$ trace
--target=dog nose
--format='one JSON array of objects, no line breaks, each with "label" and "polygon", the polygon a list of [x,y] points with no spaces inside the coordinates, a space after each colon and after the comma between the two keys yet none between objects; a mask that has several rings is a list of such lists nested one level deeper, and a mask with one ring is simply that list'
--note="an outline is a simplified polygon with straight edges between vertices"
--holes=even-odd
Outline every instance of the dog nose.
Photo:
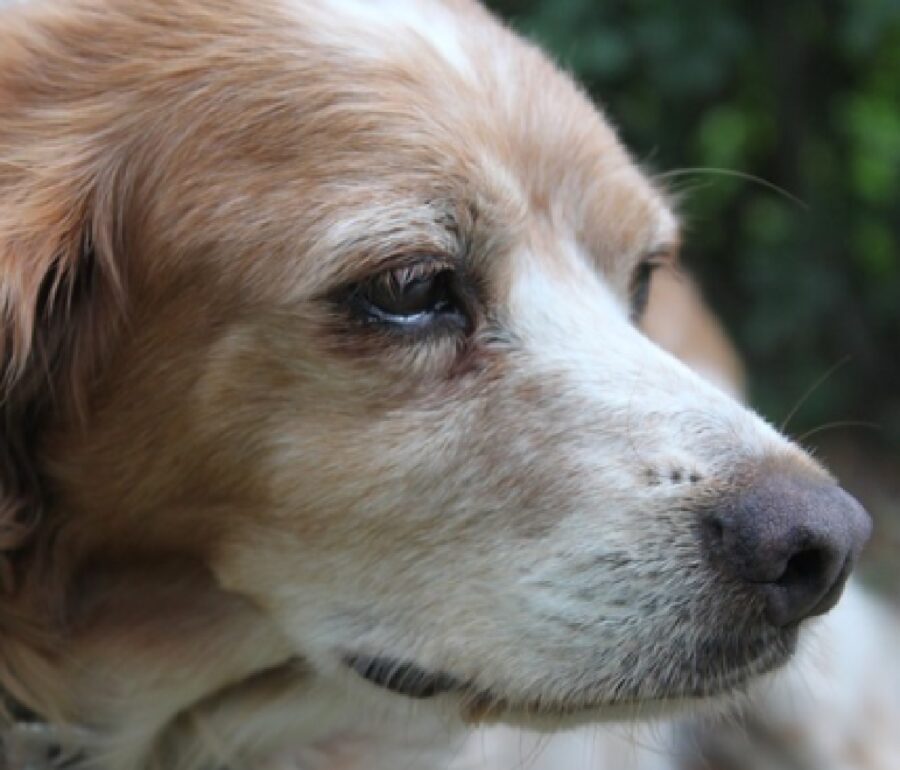
[{"label": "dog nose", "polygon": [[722,571],[748,585],[763,598],[769,623],[782,627],[797,623],[805,618],[825,613],[836,604],[849,574],[871,532],[871,520],[860,504],[840,487],[832,483],[784,474],[770,474],[725,500],[706,521],[705,543],[712,561]]}]

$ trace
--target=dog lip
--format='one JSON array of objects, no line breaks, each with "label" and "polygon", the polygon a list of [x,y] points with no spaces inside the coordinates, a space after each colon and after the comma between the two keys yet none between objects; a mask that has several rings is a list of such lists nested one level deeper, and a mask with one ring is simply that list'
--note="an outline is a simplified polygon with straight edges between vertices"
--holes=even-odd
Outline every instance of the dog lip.
[{"label": "dog lip", "polygon": [[[769,639],[759,647],[748,644],[740,661],[711,677],[703,677],[703,681],[689,686],[674,687],[669,693],[652,696],[618,697],[556,703],[519,701],[506,697],[491,689],[476,688],[473,683],[442,671],[430,671],[413,662],[386,656],[349,653],[342,656],[342,662],[359,676],[373,684],[396,694],[417,699],[427,699],[446,694],[458,694],[463,698],[462,712],[465,722],[478,723],[510,715],[565,717],[612,707],[632,707],[690,699],[714,697],[742,687],[751,679],[783,665],[796,649],[798,633],[797,627],[782,630],[777,641]],[[716,650],[713,660],[721,661],[723,649],[721,644],[709,643],[701,653]]]},{"label": "dog lip", "polygon": [[698,681],[672,687],[668,692],[653,694],[618,695],[606,698],[587,697],[557,702],[546,700],[528,701],[499,696],[490,690],[480,691],[467,696],[462,706],[462,719],[469,724],[488,724],[498,722],[528,720],[538,718],[562,719],[567,718],[584,718],[611,709],[634,709],[637,714],[641,709],[675,707],[682,709],[687,702],[718,697],[742,691],[752,680],[784,665],[797,648],[798,628],[781,629],[777,640],[769,640],[757,655],[747,649],[742,659],[717,672],[710,671]]},{"label": "dog lip", "polygon": [[373,684],[398,694],[417,699],[425,699],[464,689],[465,682],[445,672],[430,672],[413,663],[388,657],[357,654],[350,654],[343,657],[343,663],[360,676]]},{"label": "dog lip", "polygon": [[761,662],[775,665],[793,655],[797,648],[800,630],[799,624],[793,624],[780,628],[764,628],[761,633],[735,638],[711,637],[697,643],[694,650],[693,663],[696,673],[713,680],[733,670],[738,671]]}]

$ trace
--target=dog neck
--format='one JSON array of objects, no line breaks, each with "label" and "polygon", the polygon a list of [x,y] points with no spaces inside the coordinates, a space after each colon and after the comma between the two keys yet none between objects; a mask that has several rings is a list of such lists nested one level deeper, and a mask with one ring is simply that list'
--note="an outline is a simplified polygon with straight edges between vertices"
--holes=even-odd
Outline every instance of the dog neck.
[{"label": "dog neck", "polygon": [[[221,589],[207,570],[187,558],[155,556],[151,559],[106,560],[94,563],[89,571],[68,575],[57,622],[51,622],[49,610],[40,614],[48,630],[45,655],[33,665],[13,666],[31,708],[8,707],[11,718],[0,730],[4,755],[0,767],[33,770],[61,767],[78,755],[104,757],[104,761],[84,762],[87,767],[138,768],[159,751],[174,751],[176,745],[197,743],[200,723],[210,723],[213,735],[234,733],[237,728],[221,716],[242,711],[233,705],[246,697],[251,703],[282,698],[286,691],[301,690],[309,673],[279,631],[251,601]],[[9,704],[23,700],[12,692],[3,694]]]}]

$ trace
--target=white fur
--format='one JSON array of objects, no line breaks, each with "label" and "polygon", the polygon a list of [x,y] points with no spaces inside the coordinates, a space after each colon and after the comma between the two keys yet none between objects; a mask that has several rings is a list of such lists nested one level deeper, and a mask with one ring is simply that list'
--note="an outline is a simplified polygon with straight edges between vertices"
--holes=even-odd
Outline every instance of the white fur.
[{"label": "white fur", "polygon": [[[334,38],[350,49],[362,51],[379,59],[388,59],[397,51],[392,49],[394,45],[407,46],[414,42],[424,42],[460,75],[470,78],[474,73],[474,64],[465,47],[456,17],[441,4],[428,0],[333,0],[327,4],[328,28],[339,34]],[[301,16],[307,25],[309,15],[319,13],[321,4],[310,0],[286,0],[291,10]]]}]

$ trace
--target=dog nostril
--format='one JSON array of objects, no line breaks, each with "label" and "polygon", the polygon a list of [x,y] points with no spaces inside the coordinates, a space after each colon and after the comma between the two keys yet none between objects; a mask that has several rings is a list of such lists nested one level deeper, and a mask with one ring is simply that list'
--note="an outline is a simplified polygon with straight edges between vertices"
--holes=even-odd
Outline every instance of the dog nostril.
[{"label": "dog nostril", "polygon": [[860,504],[834,484],[773,473],[721,501],[714,515],[706,515],[703,525],[703,544],[712,565],[731,580],[737,580],[763,601],[766,619],[775,626],[786,627],[827,611],[836,603],[851,569],[869,535],[871,522]]},{"label": "dog nostril", "polygon": [[681,482],[682,478],[682,472],[679,470],[675,470],[671,472],[670,478],[672,482],[677,483]]},{"label": "dog nostril", "polygon": [[710,517],[705,522],[705,527],[707,532],[707,536],[711,544],[716,548],[721,547],[725,535],[723,523],[718,518]]},{"label": "dog nostril", "polygon": [[701,480],[701,476],[700,475],[696,473],[692,473],[689,477],[689,481],[692,483],[697,483]]},{"label": "dog nostril", "polygon": [[820,549],[806,549],[790,557],[781,576],[774,582],[785,589],[797,585],[817,581],[821,575],[827,571],[829,559],[828,554]]}]

